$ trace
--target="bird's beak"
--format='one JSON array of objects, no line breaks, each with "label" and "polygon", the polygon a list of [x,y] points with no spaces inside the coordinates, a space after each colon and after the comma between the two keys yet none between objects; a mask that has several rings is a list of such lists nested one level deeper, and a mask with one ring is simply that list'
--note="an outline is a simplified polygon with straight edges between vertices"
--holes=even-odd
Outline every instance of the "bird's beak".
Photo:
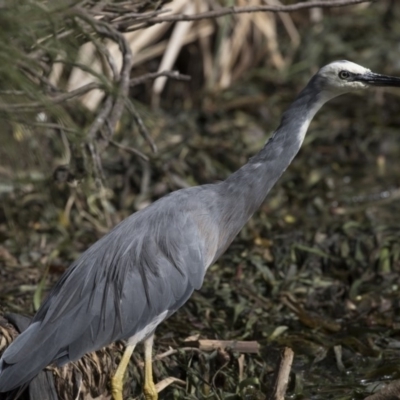
[{"label": "bird's beak", "polygon": [[359,81],[372,86],[385,86],[400,87],[400,77],[395,77],[378,74],[370,72],[362,74],[360,74],[355,76],[354,79],[355,81]]}]

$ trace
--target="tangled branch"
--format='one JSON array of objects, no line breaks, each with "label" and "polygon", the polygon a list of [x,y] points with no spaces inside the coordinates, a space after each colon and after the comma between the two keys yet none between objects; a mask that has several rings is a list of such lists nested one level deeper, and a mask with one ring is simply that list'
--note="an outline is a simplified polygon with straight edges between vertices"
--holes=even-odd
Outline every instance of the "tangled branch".
[{"label": "tangled branch", "polygon": [[138,22],[136,21],[129,20],[119,24],[119,28],[127,31],[141,29],[145,28],[147,26],[164,22],[191,21],[214,18],[219,18],[227,15],[248,13],[261,12],[284,13],[288,13],[306,9],[317,8],[328,8],[341,7],[359,4],[362,3],[369,3],[373,0],[328,0],[326,1],[317,1],[301,2],[291,5],[282,5],[276,6],[272,5],[254,6],[247,6],[237,7],[235,6],[223,8],[216,10],[190,15],[181,14],[169,15],[161,17],[155,17],[147,19],[143,24],[137,26],[133,29],[129,29],[129,25]]},{"label": "tangled branch", "polygon": [[[36,113],[44,111],[58,115],[66,113],[66,104],[97,92],[102,93],[102,100],[84,131],[77,135],[75,126],[72,140],[79,141],[72,146],[88,154],[78,156],[91,160],[91,169],[98,179],[102,180],[101,154],[109,144],[137,156],[143,160],[148,160],[148,156],[135,148],[117,143],[112,139],[125,109],[131,115],[141,135],[148,144],[152,152],[157,152],[157,147],[134,105],[129,99],[130,88],[146,81],[163,77],[179,80],[187,80],[191,78],[170,70],[148,73],[132,78],[133,59],[131,44],[127,38],[127,32],[143,29],[162,23],[168,23],[218,18],[226,15],[261,12],[286,13],[313,8],[324,8],[341,7],[371,2],[371,0],[315,0],[288,5],[259,5],[239,7],[225,7],[193,14],[178,12],[170,14],[168,9],[148,9],[150,2],[124,2],[114,3],[80,2],[65,10],[56,9],[47,11],[47,16],[60,16],[58,21],[54,23],[58,30],[50,27],[37,39],[33,41],[29,51],[26,55],[26,44],[22,43],[18,51],[21,56],[16,65],[27,85],[19,87],[5,87],[0,94],[0,112],[8,116],[20,113]],[[103,61],[100,71],[91,65],[90,60],[83,62],[72,61],[52,47],[56,43],[61,43],[73,37],[85,44],[92,43],[96,56]],[[61,71],[63,67],[76,69],[89,75],[93,80],[69,91],[51,77],[58,64]],[[70,128],[62,122],[49,119],[45,121],[33,121],[32,126],[47,126],[71,132]],[[119,54],[111,53],[108,47],[109,42],[113,43],[119,48]],[[36,87],[38,95],[32,95]],[[3,11],[14,12],[8,8]],[[10,51],[15,48],[7,47]]]}]

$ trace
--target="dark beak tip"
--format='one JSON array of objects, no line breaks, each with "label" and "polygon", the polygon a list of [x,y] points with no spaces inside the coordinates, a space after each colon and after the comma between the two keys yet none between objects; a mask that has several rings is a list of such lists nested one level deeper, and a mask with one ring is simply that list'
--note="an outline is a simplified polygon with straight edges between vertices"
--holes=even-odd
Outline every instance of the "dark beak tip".
[{"label": "dark beak tip", "polygon": [[368,84],[372,86],[391,87],[400,87],[400,77],[396,77],[378,74],[373,73],[369,73],[362,76],[362,77],[361,81]]}]

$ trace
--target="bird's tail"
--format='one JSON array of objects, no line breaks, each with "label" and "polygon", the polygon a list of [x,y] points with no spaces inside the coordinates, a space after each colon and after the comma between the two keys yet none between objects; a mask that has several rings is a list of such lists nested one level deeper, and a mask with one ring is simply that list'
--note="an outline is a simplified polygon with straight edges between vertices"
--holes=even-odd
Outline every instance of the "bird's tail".
[{"label": "bird's tail", "polygon": [[57,343],[57,333],[47,329],[44,333],[40,328],[41,322],[34,322],[29,328],[16,338],[12,344],[5,350],[0,360],[0,393],[8,392],[20,387],[32,380],[36,375],[56,358],[59,351],[59,346]]}]

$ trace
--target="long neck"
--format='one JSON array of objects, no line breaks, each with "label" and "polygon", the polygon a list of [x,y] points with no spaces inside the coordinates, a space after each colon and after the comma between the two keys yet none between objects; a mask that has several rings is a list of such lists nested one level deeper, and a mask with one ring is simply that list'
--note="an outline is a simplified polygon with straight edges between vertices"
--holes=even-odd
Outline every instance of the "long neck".
[{"label": "long neck", "polygon": [[299,95],[282,117],[281,124],[259,153],[252,158],[242,167],[220,184],[226,200],[225,216],[223,224],[228,231],[236,234],[263,202],[268,193],[295,157],[301,146],[310,123],[315,114],[330,97],[325,93],[318,90],[318,82],[313,79]]}]

